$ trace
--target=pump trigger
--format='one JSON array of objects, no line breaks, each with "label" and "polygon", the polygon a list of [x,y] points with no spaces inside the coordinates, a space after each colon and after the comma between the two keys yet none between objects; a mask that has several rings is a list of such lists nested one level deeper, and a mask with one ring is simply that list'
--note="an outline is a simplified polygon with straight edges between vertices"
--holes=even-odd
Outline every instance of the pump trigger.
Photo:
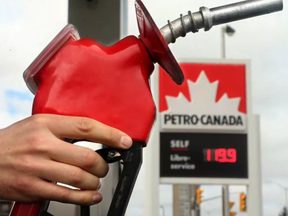
[{"label": "pump trigger", "polygon": [[107,163],[113,163],[118,161],[122,159],[122,158],[121,154],[117,155],[117,153],[120,151],[113,148],[103,148],[95,151],[95,152],[99,154]]}]

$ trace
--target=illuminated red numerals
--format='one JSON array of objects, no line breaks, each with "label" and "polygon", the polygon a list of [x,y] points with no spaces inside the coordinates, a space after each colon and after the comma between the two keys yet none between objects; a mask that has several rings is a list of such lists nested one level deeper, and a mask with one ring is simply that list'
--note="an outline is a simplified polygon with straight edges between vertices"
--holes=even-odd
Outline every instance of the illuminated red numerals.
[{"label": "illuminated red numerals", "polygon": [[231,163],[235,163],[237,160],[237,156],[236,149],[228,149],[227,152],[227,154],[229,158],[229,162]]},{"label": "illuminated red numerals", "polygon": [[215,161],[219,162],[220,163],[234,163],[238,160],[237,159],[236,149],[227,149],[227,150],[223,148],[220,148],[215,150]]},{"label": "illuminated red numerals", "polygon": [[209,149],[207,149],[207,161],[211,161],[211,150]]},{"label": "illuminated red numerals", "polygon": [[227,161],[226,154],[226,149],[222,148],[218,149],[215,151],[215,160],[221,163],[225,163]]},{"label": "illuminated red numerals", "polygon": [[[235,163],[237,160],[237,153],[236,149],[232,148],[228,149],[222,148],[218,148],[220,149],[205,149],[205,155],[206,161],[210,162],[213,161],[221,163]],[[212,153],[213,152],[215,153]]]}]

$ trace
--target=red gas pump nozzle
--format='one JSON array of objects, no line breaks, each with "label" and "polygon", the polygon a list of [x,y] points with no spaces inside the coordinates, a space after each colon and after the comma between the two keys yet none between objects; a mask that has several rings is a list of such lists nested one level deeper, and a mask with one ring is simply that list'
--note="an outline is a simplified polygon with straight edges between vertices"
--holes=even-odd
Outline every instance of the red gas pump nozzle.
[{"label": "red gas pump nozzle", "polygon": [[[178,37],[184,37],[187,32],[196,32],[200,29],[209,30],[212,26],[283,10],[282,0],[251,0],[209,9],[201,6],[200,11],[194,13],[188,12],[188,15],[180,17],[159,30],[141,0],[136,0],[135,5],[138,25],[140,33],[139,37],[128,36],[110,47],[105,47],[93,39],[85,38],[81,39],[74,25],[67,25],[42,52],[28,68],[24,73],[24,79],[28,87],[35,96],[33,103],[33,109],[32,114],[45,113],[89,117],[116,128],[120,129],[132,137],[133,141],[132,147],[125,151],[109,148],[96,151],[109,163],[122,160],[124,167],[107,216],[124,216],[142,161],[142,150],[146,145],[155,119],[156,111],[149,84],[149,80],[154,68],[154,63],[158,63],[167,73],[176,84],[181,85],[184,80],[183,74],[168,46],[169,43],[174,43]],[[47,212],[49,201],[38,203],[15,203],[11,210],[10,216],[43,216],[52,215]],[[72,143],[76,143],[68,137],[66,141]],[[115,152],[120,153],[119,158]]]}]

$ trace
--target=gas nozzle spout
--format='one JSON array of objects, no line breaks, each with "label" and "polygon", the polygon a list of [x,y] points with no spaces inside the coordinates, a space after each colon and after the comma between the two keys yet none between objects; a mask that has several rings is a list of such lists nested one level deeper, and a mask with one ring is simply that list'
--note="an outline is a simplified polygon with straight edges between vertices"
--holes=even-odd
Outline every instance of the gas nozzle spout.
[{"label": "gas nozzle spout", "polygon": [[187,15],[184,16],[180,15],[181,17],[171,22],[169,21],[167,22],[169,23],[160,29],[162,35],[167,43],[167,44],[175,42],[177,38],[181,37],[185,37],[188,32],[192,32],[195,33],[202,29],[205,31],[209,31],[213,26],[254,17],[271,13],[283,10],[283,4],[282,0],[247,0],[249,1],[244,1],[226,5],[213,8],[210,9],[206,7],[200,7],[199,11],[192,13],[189,11]]}]

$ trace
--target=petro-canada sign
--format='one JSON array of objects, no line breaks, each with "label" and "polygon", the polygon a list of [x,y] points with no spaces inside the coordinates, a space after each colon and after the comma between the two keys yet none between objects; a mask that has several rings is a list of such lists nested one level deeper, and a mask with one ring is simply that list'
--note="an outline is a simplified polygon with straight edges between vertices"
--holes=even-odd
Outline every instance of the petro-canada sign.
[{"label": "petro-canada sign", "polygon": [[162,130],[176,130],[217,131],[225,131],[244,132],[247,128],[246,118],[247,114],[247,102],[246,87],[247,85],[245,64],[237,63],[206,63],[181,63],[180,65],[183,71],[185,78],[185,82],[180,86],[173,83],[161,68],[159,74],[160,126]]}]

